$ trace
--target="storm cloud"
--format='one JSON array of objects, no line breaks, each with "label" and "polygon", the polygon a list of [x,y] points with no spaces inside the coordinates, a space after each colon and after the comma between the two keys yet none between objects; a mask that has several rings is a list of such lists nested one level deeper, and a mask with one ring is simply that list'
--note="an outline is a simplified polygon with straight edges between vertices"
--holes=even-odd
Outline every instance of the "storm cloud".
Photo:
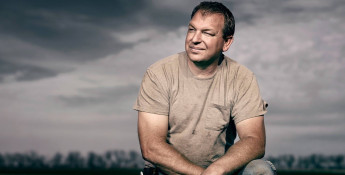
[{"label": "storm cloud", "polygon": [[[147,1],[143,0],[131,1],[76,1],[2,0],[0,6],[0,152],[8,152],[34,150],[47,154],[72,150],[89,151],[103,151],[109,149],[130,149],[139,150],[136,129],[137,113],[132,110],[145,69],[155,61],[184,50],[184,40],[191,11],[198,1]],[[269,104],[269,111],[265,117],[267,136],[267,155],[274,155],[286,153],[299,154],[321,153],[328,154],[343,153],[343,148],[338,145],[345,145],[345,92],[345,57],[345,33],[345,1],[312,1],[302,0],[276,1],[266,0],[264,1],[222,1],[233,13],[236,19],[235,39],[229,51],[225,54],[251,69],[257,77],[263,97]]]}]

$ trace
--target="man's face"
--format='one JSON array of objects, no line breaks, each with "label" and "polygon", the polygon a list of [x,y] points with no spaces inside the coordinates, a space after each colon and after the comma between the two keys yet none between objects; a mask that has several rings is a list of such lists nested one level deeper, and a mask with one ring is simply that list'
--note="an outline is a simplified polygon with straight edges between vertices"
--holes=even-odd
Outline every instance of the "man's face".
[{"label": "man's face", "polygon": [[229,46],[223,38],[224,17],[223,15],[218,13],[212,14],[210,13],[203,16],[201,12],[198,10],[191,20],[189,24],[185,42],[185,49],[189,58],[193,62],[207,62],[211,61],[212,62],[218,58],[222,52],[227,50],[232,42],[230,42]]}]

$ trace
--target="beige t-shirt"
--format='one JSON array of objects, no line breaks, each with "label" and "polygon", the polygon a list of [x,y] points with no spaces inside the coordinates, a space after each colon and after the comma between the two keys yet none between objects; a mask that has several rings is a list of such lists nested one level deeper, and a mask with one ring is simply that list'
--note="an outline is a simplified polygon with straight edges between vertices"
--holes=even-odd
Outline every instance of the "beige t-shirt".
[{"label": "beige t-shirt", "polygon": [[256,79],[253,73],[245,67],[225,56],[223,61],[218,67],[215,74],[211,78],[203,79],[195,77],[191,72],[187,64],[187,56],[186,51],[163,59],[150,66],[147,70],[142,82],[138,97],[134,107],[135,110],[169,116],[169,129],[166,141],[191,161],[200,166],[206,167],[223,155],[230,146],[233,145],[236,134],[235,124],[249,118],[255,117],[266,113],[266,104],[261,98],[260,93]]}]

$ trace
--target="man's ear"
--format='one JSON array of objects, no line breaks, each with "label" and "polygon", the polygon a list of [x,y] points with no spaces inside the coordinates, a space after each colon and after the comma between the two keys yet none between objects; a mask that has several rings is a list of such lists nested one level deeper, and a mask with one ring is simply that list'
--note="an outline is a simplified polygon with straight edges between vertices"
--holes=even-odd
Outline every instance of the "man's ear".
[{"label": "man's ear", "polygon": [[223,52],[226,52],[230,47],[233,41],[234,40],[232,35],[227,37],[226,38],[224,42],[223,48]]}]

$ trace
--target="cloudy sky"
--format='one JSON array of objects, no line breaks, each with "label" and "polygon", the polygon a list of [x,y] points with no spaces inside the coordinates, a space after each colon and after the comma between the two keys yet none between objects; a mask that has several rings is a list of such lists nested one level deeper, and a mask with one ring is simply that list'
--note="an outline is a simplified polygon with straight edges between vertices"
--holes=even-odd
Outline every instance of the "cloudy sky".
[{"label": "cloudy sky", "polygon": [[[157,60],[184,50],[184,40],[190,13],[198,1],[119,0],[115,1],[22,0],[1,0],[0,5],[0,153],[9,152],[25,152],[31,150],[44,154],[77,150],[84,152],[92,151],[101,152],[112,149],[139,150],[136,128],[137,113],[132,109],[145,69]],[[263,97],[269,104],[269,111],[266,116],[267,146],[267,155],[291,154],[302,155],[313,153],[333,154],[344,153],[345,137],[345,9],[345,1],[327,0],[275,0],[252,0],[238,2],[221,1],[234,13],[236,20],[235,40],[229,51],[225,54],[250,68],[257,76]]]}]

